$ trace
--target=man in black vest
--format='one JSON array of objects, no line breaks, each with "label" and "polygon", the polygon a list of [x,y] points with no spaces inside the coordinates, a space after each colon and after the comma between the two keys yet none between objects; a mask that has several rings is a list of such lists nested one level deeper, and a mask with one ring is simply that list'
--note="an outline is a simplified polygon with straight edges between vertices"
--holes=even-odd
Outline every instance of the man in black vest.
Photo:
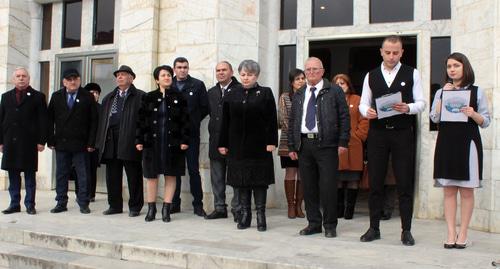
[{"label": "man in black vest", "polygon": [[142,164],[142,157],[141,152],[136,149],[135,144],[136,126],[138,118],[138,113],[141,103],[142,97],[145,93],[141,90],[136,88],[133,83],[136,76],[129,66],[123,65],[113,73],[116,79],[117,87],[103,98],[101,109],[97,139],[97,147],[99,150],[100,159],[102,163],[106,164],[106,183],[108,194],[108,200],[109,208],[102,213],[106,215],[118,214],[123,212],[122,184],[124,168],[127,176],[129,194],[129,199],[128,204],[130,217],[138,217],[144,204],[143,189]]},{"label": "man in black vest", "polygon": [[79,73],[76,69],[69,69],[64,71],[63,76],[63,88],[53,93],[48,107],[49,123],[49,134],[48,145],[51,149],[55,149],[56,157],[56,197],[57,205],[49,212],[56,213],[67,211],[68,193],[68,181],[72,166],[74,166],[76,171],[79,188],[77,194],[77,202],[80,207],[80,213],[85,214],[90,213],[87,183],[89,175],[88,167],[89,163],[88,157],[88,153],[95,151],[95,138],[97,126],[97,110],[93,96],[81,87],[81,81]]},{"label": "man in black vest", "polygon": [[[200,122],[208,115],[209,111],[208,99],[205,84],[201,81],[189,75],[189,63],[187,59],[183,57],[179,57],[174,60],[173,66],[175,75],[173,85],[182,92],[188,104],[188,109],[190,116],[191,129],[189,147],[186,153],[186,158],[190,182],[190,189],[193,196],[193,211],[195,215],[203,217],[206,215],[203,206],[203,193],[199,168],[200,125]],[[180,212],[180,206],[181,176],[177,177],[176,189],[172,203],[172,213]]]},{"label": "man in black vest", "polygon": [[8,208],[2,211],[3,214],[10,214],[20,212],[21,188],[21,172],[24,172],[26,195],[24,201],[26,208],[26,212],[31,215],[36,214],[35,205],[36,183],[36,173],[38,165],[38,152],[43,151],[47,138],[47,125],[48,123],[46,98],[44,94],[34,89],[29,85],[30,81],[30,77],[28,71],[24,68],[20,67],[15,69],[12,78],[14,89],[2,94],[0,109],[0,152],[3,152],[1,168],[8,172],[9,184],[10,204]]},{"label": "man in black vest", "polygon": [[[350,135],[350,122],[349,111],[343,90],[338,85],[332,85],[327,79],[323,79],[324,69],[321,60],[315,57],[311,57],[305,61],[305,71],[307,82],[305,86],[297,91],[293,98],[289,124],[288,137],[289,155],[291,159],[299,161],[299,170],[303,185],[304,197],[308,226],[300,231],[300,235],[310,235],[322,232],[322,224],[325,230],[325,237],[331,238],[337,236],[336,230],[337,224],[337,190],[338,168],[338,155],[346,151]],[[323,208],[323,215],[319,209]]]},{"label": "man in black vest", "polygon": [[[212,191],[214,199],[214,211],[210,214],[206,216],[206,219],[210,219],[227,218],[227,206],[225,202],[226,198],[225,189],[226,191],[226,177],[227,165],[226,158],[218,152],[218,146],[222,121],[222,117],[223,99],[226,93],[230,92],[232,88],[240,84],[233,75],[233,70],[231,64],[225,60],[217,64],[215,69],[216,73],[216,78],[218,82],[215,86],[208,90],[208,99],[210,107],[210,118],[208,126],[209,134],[209,147],[210,169],[212,187]],[[233,189],[234,194],[231,203],[233,217],[236,223],[238,217],[239,208],[238,195],[239,192]]]},{"label": "man in black vest", "polygon": [[[389,154],[392,154],[393,167],[399,196],[399,205],[402,224],[401,242],[408,246],[414,245],[415,241],[411,233],[411,222],[413,211],[415,144],[414,126],[417,113],[422,112],[425,107],[425,100],[423,96],[421,81],[418,71],[412,67],[399,63],[403,53],[403,46],[401,38],[397,36],[389,36],[384,39],[380,50],[383,61],[382,65],[369,72],[365,77],[359,109],[362,115],[370,120],[370,128],[367,142],[368,164],[370,179],[370,195],[369,199],[370,219],[370,227],[366,233],[361,236],[360,241],[369,242],[380,238],[379,225],[383,208],[384,184],[388,166]],[[400,113],[392,116],[379,119],[375,103],[376,99],[388,94],[392,94],[401,92],[402,101],[393,105],[392,109]]]}]

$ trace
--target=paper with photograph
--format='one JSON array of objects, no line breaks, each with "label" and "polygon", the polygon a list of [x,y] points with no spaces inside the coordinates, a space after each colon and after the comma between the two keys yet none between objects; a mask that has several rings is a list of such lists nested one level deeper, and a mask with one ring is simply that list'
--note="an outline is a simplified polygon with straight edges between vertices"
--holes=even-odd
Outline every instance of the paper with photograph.
[{"label": "paper with photograph", "polygon": [[394,115],[401,114],[403,113],[397,111],[392,108],[393,105],[402,102],[402,96],[401,92],[399,92],[392,94],[388,94],[381,97],[375,99],[375,101],[377,109],[377,113],[378,119],[386,118]]},{"label": "paper with photograph", "polygon": [[460,109],[469,105],[470,101],[470,96],[471,90],[447,90],[442,92],[441,122],[468,122],[468,117],[464,113],[460,111]]}]

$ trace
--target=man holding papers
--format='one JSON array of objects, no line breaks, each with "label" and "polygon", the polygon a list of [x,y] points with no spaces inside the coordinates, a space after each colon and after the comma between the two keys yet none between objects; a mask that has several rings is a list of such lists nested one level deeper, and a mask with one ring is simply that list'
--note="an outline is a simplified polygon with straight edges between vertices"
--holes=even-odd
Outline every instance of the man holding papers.
[{"label": "man holding papers", "polygon": [[399,36],[389,36],[384,39],[380,50],[383,61],[381,66],[369,72],[365,77],[359,109],[362,115],[370,120],[370,125],[367,143],[368,161],[368,166],[370,178],[370,195],[369,199],[370,219],[370,226],[366,233],[361,236],[360,241],[369,242],[380,238],[379,224],[383,207],[383,198],[384,182],[386,175],[389,155],[392,154],[393,166],[399,197],[399,205],[402,224],[401,242],[408,246],[414,245],[415,241],[411,233],[411,222],[413,211],[414,174],[415,143],[414,126],[416,114],[424,110],[425,104],[419,72],[415,69],[409,66],[401,64],[400,60],[403,54],[402,41]]}]

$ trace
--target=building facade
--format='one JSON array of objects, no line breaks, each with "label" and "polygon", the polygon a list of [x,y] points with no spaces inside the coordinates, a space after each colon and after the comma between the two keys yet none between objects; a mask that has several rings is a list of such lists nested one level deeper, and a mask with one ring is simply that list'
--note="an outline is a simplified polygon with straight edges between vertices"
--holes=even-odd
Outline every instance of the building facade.
[{"label": "building facade", "polygon": [[[405,42],[405,54],[402,61],[416,67],[421,73],[429,108],[433,92],[442,82],[444,71],[444,57],[452,51],[462,52],[468,56],[475,70],[476,84],[485,89],[489,100],[492,123],[489,128],[481,131],[484,147],[484,186],[476,191],[476,201],[471,227],[482,230],[500,233],[500,136],[496,135],[499,130],[500,111],[493,109],[500,104],[500,44],[500,3],[496,0],[402,0],[397,2],[384,0],[309,1],[287,0],[260,1],[256,0],[200,0],[190,1],[168,0],[82,0],[78,1],[36,0],[0,0],[0,93],[12,89],[11,74],[16,66],[25,66],[31,71],[31,85],[49,95],[60,87],[61,71],[69,66],[79,69],[82,75],[82,83],[97,82],[103,89],[103,95],[112,90],[114,85],[112,72],[122,63],[132,67],[137,76],[134,83],[138,88],[148,91],[155,88],[151,73],[154,67],[160,64],[171,64],[176,56],[185,56],[190,62],[190,74],[204,81],[208,88],[215,84],[214,68],[217,61],[226,60],[236,66],[244,59],[256,59],[263,69],[258,82],[274,89],[276,99],[286,80],[288,70],[296,66],[300,68],[307,57],[316,56],[323,60],[328,77],[340,72],[349,73],[359,90],[359,82],[368,70],[380,64],[381,60],[377,51],[384,36],[391,34],[403,35]],[[433,187],[432,173],[434,148],[437,133],[430,123],[428,109],[419,118],[417,125],[417,140],[415,216],[419,218],[443,218],[442,190]],[[211,207],[209,170],[207,120],[202,123],[202,140],[200,162],[206,206]],[[51,190],[54,186],[54,157],[49,149],[40,154],[38,188]],[[285,207],[285,202],[282,185],[283,172],[276,161],[277,184],[270,188],[269,206]],[[104,173],[100,172],[98,190],[105,191]],[[184,192],[186,205],[190,202],[188,186],[183,185]],[[0,186],[6,188],[6,175],[3,171],[0,178]]]}]

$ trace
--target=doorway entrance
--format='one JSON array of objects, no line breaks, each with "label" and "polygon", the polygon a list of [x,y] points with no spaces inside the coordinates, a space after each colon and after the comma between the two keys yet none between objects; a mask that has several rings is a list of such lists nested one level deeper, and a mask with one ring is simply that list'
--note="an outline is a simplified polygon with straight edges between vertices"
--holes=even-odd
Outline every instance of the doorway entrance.
[{"label": "doorway entrance", "polygon": [[[337,74],[342,73],[349,75],[356,91],[360,96],[363,83],[366,73],[380,65],[382,61],[379,50],[383,41],[383,37],[375,38],[340,39],[334,40],[311,41],[309,44],[309,56],[313,56],[322,60],[325,70],[325,78],[330,79]],[[417,40],[416,36],[403,36],[403,46],[404,52],[400,62],[416,68],[416,44]]]}]

